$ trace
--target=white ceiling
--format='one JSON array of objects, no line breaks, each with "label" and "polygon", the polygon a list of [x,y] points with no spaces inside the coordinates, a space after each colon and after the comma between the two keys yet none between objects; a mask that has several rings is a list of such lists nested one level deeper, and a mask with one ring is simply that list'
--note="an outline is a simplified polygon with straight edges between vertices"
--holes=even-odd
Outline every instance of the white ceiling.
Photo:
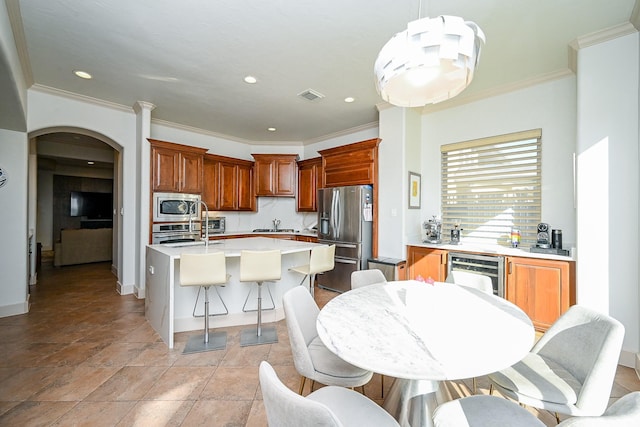
[{"label": "white ceiling", "polygon": [[[421,13],[419,0],[97,0],[6,0],[9,9],[19,5],[20,15],[11,22],[15,33],[22,26],[24,45],[17,50],[27,53],[33,83],[131,107],[137,100],[155,103],[152,118],[197,128],[250,143],[272,142],[309,143],[346,130],[374,125],[378,118],[376,104],[382,103],[374,87],[373,64],[381,47],[396,33],[406,28],[406,23],[421,16],[456,15],[479,24],[487,38],[473,84],[458,97],[439,105],[490,95],[516,86],[566,73],[569,69],[569,44],[577,38],[632,22],[635,0],[422,0]],[[311,102],[296,96],[307,88],[320,92],[325,98]],[[78,68],[94,75],[93,80],[82,80],[71,73]],[[244,75],[257,76],[257,85],[243,83]],[[349,105],[342,99],[350,95],[357,100]],[[273,125],[277,132],[266,131]]]}]

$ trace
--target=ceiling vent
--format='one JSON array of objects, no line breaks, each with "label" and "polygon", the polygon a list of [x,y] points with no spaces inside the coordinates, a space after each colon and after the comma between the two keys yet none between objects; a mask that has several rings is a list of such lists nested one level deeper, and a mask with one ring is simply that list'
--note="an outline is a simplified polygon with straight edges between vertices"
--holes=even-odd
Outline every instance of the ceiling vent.
[{"label": "ceiling vent", "polygon": [[309,101],[314,101],[325,97],[324,95],[312,89],[308,89],[298,94],[297,96],[301,97]]}]

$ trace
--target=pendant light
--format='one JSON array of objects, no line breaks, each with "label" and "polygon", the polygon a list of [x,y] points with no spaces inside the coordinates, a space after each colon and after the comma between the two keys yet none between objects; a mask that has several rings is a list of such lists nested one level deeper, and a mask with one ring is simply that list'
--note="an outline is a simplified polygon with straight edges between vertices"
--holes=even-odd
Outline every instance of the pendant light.
[{"label": "pendant light", "polygon": [[485,41],[484,33],[474,22],[464,21],[461,17],[441,15],[435,18],[423,18],[408,23],[407,29],[394,35],[382,48],[375,62],[376,87],[383,100],[397,106],[406,107],[418,107],[443,101],[458,95],[471,83],[480,56],[481,46]]}]

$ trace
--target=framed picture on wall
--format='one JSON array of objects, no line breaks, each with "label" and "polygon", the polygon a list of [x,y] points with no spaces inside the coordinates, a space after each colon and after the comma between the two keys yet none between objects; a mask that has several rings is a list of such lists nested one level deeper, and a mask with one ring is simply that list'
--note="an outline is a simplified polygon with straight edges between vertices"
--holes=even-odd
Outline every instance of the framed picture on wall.
[{"label": "framed picture on wall", "polygon": [[421,175],[413,172],[409,172],[409,180],[408,209],[419,209],[421,206]]}]

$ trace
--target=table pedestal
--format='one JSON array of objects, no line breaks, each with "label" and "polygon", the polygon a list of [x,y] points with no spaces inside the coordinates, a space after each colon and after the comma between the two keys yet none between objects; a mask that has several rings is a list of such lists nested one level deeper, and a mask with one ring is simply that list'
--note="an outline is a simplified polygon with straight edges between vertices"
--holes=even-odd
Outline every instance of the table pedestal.
[{"label": "table pedestal", "polygon": [[384,409],[394,417],[402,427],[432,427],[433,423],[432,416],[437,406],[452,399],[451,395],[444,382],[425,380],[417,380],[395,379],[383,405]]}]

